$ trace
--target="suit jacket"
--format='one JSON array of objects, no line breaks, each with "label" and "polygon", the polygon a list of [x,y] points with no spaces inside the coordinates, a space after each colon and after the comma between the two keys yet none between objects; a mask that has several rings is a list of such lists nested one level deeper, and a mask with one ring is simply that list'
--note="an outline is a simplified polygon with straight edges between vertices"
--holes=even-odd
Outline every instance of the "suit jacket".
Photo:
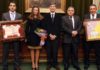
[{"label": "suit jacket", "polygon": [[[7,13],[3,13],[2,18],[2,20],[11,20],[9,12],[5,12]],[[21,20],[22,19],[22,15],[16,12],[15,20]]]},{"label": "suit jacket", "polygon": [[[75,28],[73,29],[72,23],[70,19],[69,20],[69,16],[63,16],[62,19],[62,26],[64,33],[63,39],[63,43],[68,43],[77,42],[75,43],[79,42],[79,33],[81,29],[82,25],[79,17],[75,15],[74,18],[74,22]],[[74,30],[78,31],[78,35],[77,36],[73,38],[72,35],[72,31]]]},{"label": "suit jacket", "polygon": [[45,28],[47,31],[49,36],[50,33],[56,35],[58,39],[59,37],[58,36],[60,35],[61,25],[61,16],[59,14],[55,13],[55,17],[53,23],[52,20],[50,13],[46,14],[44,21],[46,22],[44,22],[45,24]]}]

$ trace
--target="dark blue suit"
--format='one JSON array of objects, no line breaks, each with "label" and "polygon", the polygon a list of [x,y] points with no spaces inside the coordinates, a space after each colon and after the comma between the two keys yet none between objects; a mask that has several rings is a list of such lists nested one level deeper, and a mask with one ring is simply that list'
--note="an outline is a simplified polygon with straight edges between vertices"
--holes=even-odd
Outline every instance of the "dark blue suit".
[{"label": "dark blue suit", "polygon": [[[19,46],[19,41],[12,41],[10,42],[3,42],[3,61],[2,59],[3,63],[3,70],[8,70],[8,60],[9,50],[11,46],[13,47],[14,51],[14,70],[16,70],[19,66],[20,65],[19,61],[20,63],[19,58],[19,50],[20,44]],[[2,20],[5,21],[10,21],[11,20],[9,12],[5,13],[2,15]],[[17,13],[16,12],[15,20],[21,20],[22,18],[21,14]]]},{"label": "dark blue suit", "polygon": [[[69,64],[69,59],[71,55],[72,62],[74,67],[78,70],[80,70],[78,62],[78,49],[80,38],[79,34],[82,26],[80,19],[78,16],[74,15],[73,17],[74,21],[74,29],[72,23],[72,22],[69,17],[70,16],[64,16],[62,17],[62,21],[63,35],[63,50],[64,64],[64,70],[68,70],[69,66],[70,62]],[[72,37],[72,31],[74,31],[74,30],[78,32],[78,34],[74,37]]]},{"label": "dark blue suit", "polygon": [[[46,29],[48,34],[47,43],[47,49],[46,47],[47,53],[47,60],[48,66],[51,66],[56,67],[58,65],[58,61],[57,57],[58,53],[59,42],[58,42],[60,37],[58,36],[60,35],[61,23],[60,24],[61,19],[60,14],[59,16],[56,12],[55,15],[55,16],[53,20],[52,19],[50,13],[48,14],[46,14],[45,19],[45,29]],[[54,40],[50,40],[49,34],[52,34],[57,36],[58,37]]]}]

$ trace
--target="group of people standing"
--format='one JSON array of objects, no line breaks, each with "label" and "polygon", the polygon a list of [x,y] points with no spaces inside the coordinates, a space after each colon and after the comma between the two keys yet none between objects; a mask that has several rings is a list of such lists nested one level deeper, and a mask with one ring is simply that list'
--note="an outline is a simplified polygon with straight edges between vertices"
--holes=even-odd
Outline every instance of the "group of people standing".
[{"label": "group of people standing", "polygon": [[[42,46],[45,44],[46,45],[47,59],[47,66],[46,70],[50,70],[52,66],[53,67],[57,70],[60,70],[60,67],[59,67],[57,55],[58,55],[59,42],[61,34],[61,31],[63,36],[62,40],[62,44],[63,58],[64,70],[68,70],[70,65],[70,57],[73,67],[77,70],[81,70],[80,65],[79,67],[78,56],[78,49],[80,41],[80,34],[82,27],[84,30],[84,26],[87,24],[82,24],[82,23],[79,16],[75,15],[75,10],[73,6],[69,6],[67,10],[67,15],[61,17],[61,15],[57,14],[56,11],[56,4],[52,3],[49,7],[50,12],[44,16],[43,17],[40,13],[40,8],[37,6],[33,6],[30,14],[26,20],[25,26],[25,40],[30,50],[31,59],[32,63],[32,70],[39,70],[39,57],[41,48],[42,48],[40,44],[44,44]],[[3,63],[3,70],[8,70],[8,55],[10,46],[11,44],[14,49],[14,70],[21,70],[20,65],[19,55],[19,51],[20,41],[18,40],[14,40],[16,41],[4,42],[3,43]],[[84,55],[84,70],[88,70],[88,68],[90,64],[89,59],[89,55],[91,48],[94,48],[96,53],[96,58],[97,70],[100,70],[100,51],[99,52],[100,48],[99,49],[100,44],[99,43],[100,41],[97,41],[87,42],[85,36],[85,31],[83,39],[84,38],[82,43],[84,46],[83,45]],[[16,3],[14,2],[10,2],[9,5],[9,10],[8,12],[3,14],[2,16],[2,20],[6,21],[11,20],[9,21],[20,20],[22,19],[22,15],[16,12]],[[87,19],[93,19],[100,18],[100,14],[97,14],[97,9],[96,5],[93,4],[89,6],[89,14],[85,15],[84,20]],[[39,35],[34,31],[38,28],[40,28],[46,31],[47,34],[45,35]],[[45,41],[42,41],[43,40]]]}]

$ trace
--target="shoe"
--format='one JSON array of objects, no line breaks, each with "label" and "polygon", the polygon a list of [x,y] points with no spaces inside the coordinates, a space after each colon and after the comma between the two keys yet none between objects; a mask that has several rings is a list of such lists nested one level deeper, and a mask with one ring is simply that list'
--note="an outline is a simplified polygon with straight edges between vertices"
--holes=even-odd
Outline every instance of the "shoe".
[{"label": "shoe", "polygon": [[88,68],[84,68],[84,70],[88,70]]},{"label": "shoe", "polygon": [[84,70],[88,70],[89,66],[89,64],[85,64],[87,65],[84,65]]},{"label": "shoe", "polygon": [[58,66],[54,67],[57,69],[55,70],[60,70],[60,67]]},{"label": "shoe", "polygon": [[1,70],[8,70],[8,68],[4,68]]},{"label": "shoe", "polygon": [[64,70],[68,70],[68,67],[64,67]]},{"label": "shoe", "polygon": [[97,66],[97,70],[100,70],[100,66],[98,64]]},{"label": "shoe", "polygon": [[18,67],[13,70],[22,70],[20,69],[22,68]]},{"label": "shoe", "polygon": [[51,66],[47,66],[46,70],[50,70]]},{"label": "shoe", "polygon": [[37,70],[34,68],[32,68],[32,70]]},{"label": "shoe", "polygon": [[39,67],[36,63],[35,69],[38,70],[39,70]]},{"label": "shoe", "polygon": [[77,67],[76,70],[81,70],[80,67]]},{"label": "shoe", "polygon": [[73,67],[77,70],[81,70],[79,66],[80,65],[74,65]]},{"label": "shoe", "polygon": [[84,70],[88,70],[88,67],[84,67]]},{"label": "shoe", "polygon": [[36,67],[35,70],[39,70],[39,67]]},{"label": "shoe", "polygon": [[75,66],[76,70],[81,70],[80,67],[76,67]]}]

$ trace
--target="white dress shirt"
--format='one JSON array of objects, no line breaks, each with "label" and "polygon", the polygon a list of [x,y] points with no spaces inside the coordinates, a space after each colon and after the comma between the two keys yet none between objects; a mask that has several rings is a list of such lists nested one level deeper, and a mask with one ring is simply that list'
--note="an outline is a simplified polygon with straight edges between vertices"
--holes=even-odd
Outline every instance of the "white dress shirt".
[{"label": "white dress shirt", "polygon": [[[97,18],[97,14],[90,14],[90,19],[96,19]],[[93,15],[94,15],[94,16],[93,17]]]},{"label": "white dress shirt", "polygon": [[68,16],[71,18],[69,19],[73,21],[72,22],[73,30],[75,27],[75,23],[74,16],[70,16],[72,17]]},{"label": "white dress shirt", "polygon": [[50,13],[52,19],[53,18],[55,17],[55,13]]},{"label": "white dress shirt", "polygon": [[9,11],[10,15],[10,18],[12,21],[15,20],[16,12],[13,12]]}]

